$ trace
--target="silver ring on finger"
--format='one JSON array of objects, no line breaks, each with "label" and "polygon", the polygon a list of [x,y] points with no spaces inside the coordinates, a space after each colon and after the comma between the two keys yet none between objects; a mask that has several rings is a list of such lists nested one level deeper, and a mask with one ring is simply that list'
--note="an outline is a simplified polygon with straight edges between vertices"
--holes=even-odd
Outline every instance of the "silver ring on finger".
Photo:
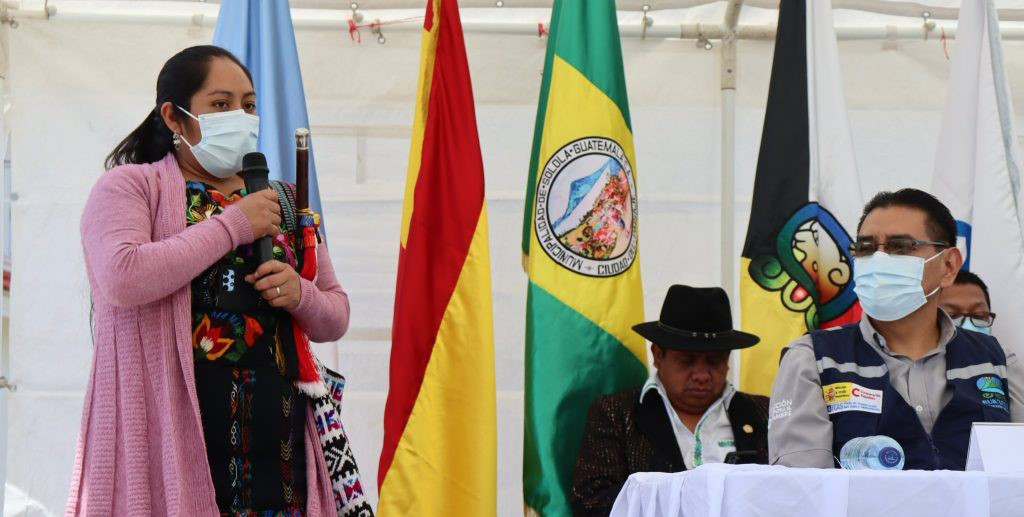
[{"label": "silver ring on finger", "polygon": [[274,289],[276,289],[276,296],[279,297],[281,296],[281,291],[280,286],[278,286]]}]

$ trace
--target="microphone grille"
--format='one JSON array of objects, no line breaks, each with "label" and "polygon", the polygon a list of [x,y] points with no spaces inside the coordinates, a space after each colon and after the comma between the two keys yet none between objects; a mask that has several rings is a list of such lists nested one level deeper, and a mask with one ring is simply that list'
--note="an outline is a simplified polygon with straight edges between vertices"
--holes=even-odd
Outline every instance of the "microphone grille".
[{"label": "microphone grille", "polygon": [[265,155],[262,153],[257,151],[244,154],[242,162],[242,169],[245,170],[253,168],[258,168],[267,169],[267,161]]}]

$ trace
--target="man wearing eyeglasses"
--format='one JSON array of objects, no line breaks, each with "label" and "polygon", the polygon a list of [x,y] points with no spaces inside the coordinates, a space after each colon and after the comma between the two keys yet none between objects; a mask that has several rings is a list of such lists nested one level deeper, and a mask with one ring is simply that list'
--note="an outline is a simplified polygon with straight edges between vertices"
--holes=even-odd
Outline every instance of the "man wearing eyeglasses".
[{"label": "man wearing eyeglasses", "polygon": [[904,451],[904,469],[964,469],[972,422],[1024,422],[1022,383],[1024,366],[990,335],[959,330],[949,316],[939,308],[940,293],[953,286],[963,260],[955,245],[956,225],[948,209],[932,195],[913,189],[879,193],[865,206],[851,250],[855,288],[864,314],[859,323],[830,330],[815,330],[785,347],[772,391],[768,429],[770,462],[793,467],[833,468],[844,444],[856,437],[884,435],[895,439]]},{"label": "man wearing eyeglasses", "polygon": [[952,286],[941,291],[939,297],[939,305],[950,317],[957,327],[991,335],[991,330],[996,314],[991,311],[991,302],[987,286],[976,274],[962,269],[957,275]]}]

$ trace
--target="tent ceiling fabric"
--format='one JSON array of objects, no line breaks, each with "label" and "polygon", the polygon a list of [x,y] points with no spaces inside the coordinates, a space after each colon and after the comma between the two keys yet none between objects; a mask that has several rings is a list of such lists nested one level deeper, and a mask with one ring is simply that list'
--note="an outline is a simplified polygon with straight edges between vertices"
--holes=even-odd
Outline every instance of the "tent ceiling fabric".
[{"label": "tent ceiling fabric", "polygon": [[[935,19],[957,19],[960,0],[933,0],[913,1],[891,0],[832,0],[833,8],[857,10],[918,18],[926,10]],[[623,11],[641,11],[645,5],[651,10],[675,9],[688,8],[725,2],[721,0],[616,0],[617,8]],[[357,0],[360,9],[389,9],[422,8],[425,0]],[[352,2],[348,0],[291,0],[292,8],[341,9],[348,9]],[[1024,0],[1001,0],[996,3],[1000,9],[1000,20],[1024,20]],[[551,8],[553,0],[503,0],[504,8]],[[746,6],[774,9],[778,6],[779,0],[739,0]],[[459,5],[464,8],[481,7],[495,7],[495,0],[460,0]]]},{"label": "tent ceiling fabric", "polygon": [[[933,19],[952,20],[957,19],[960,0],[831,0],[834,8],[893,16],[920,18],[923,12],[928,12]],[[639,12],[647,5],[651,12],[717,6],[723,9],[727,0],[615,0],[619,11]],[[426,0],[355,0],[360,10],[374,10],[423,9]],[[300,9],[349,10],[353,0],[290,0],[291,8]],[[996,0],[1000,21],[1024,21],[1024,0]],[[19,5],[21,9],[40,9],[47,2],[52,6],[71,5],[89,0],[22,0],[18,2],[7,2],[8,6]],[[187,4],[191,3],[218,4],[217,0],[112,0],[103,4],[166,4],[170,3]],[[513,10],[519,8],[550,8],[554,0],[503,0],[504,9]],[[458,0],[461,8],[495,8],[496,0]],[[780,0],[739,0],[744,6],[768,9],[776,9]]]},{"label": "tent ceiling fabric", "polygon": [[[833,6],[838,9],[851,9],[905,16],[919,17],[926,9],[933,17],[954,19],[961,0],[833,0]],[[640,11],[646,4],[651,10],[666,9],[678,9],[718,3],[727,3],[723,0],[616,0],[617,9]],[[426,0],[354,0],[361,9],[422,9]],[[291,7],[305,9],[348,9],[353,0],[291,0]],[[1008,19],[1001,14],[1010,14],[1012,18],[1024,17],[1024,0],[996,0],[996,5],[999,9],[1000,19]],[[503,0],[505,8],[530,7],[551,7],[553,0]],[[459,0],[460,7],[495,7],[495,0]],[[778,4],[778,0],[740,0],[743,5],[766,8],[775,8]],[[126,3],[161,1],[168,2],[197,3],[197,0],[119,0]],[[42,3],[42,0],[24,0],[20,4],[27,8],[31,4]],[[49,0],[50,4],[72,3],[76,0]],[[215,1],[203,3],[221,3]]]},{"label": "tent ceiling fabric", "polygon": [[[833,0],[834,8],[867,9],[875,5],[884,6],[888,9],[897,9],[903,11],[905,16],[918,16],[923,9],[937,9],[947,8],[955,10],[959,7],[960,0],[924,0],[914,1],[892,0]],[[712,3],[716,3],[721,0],[617,0],[617,7],[621,10],[641,10],[644,5],[649,5],[651,10],[685,8]],[[425,4],[424,0],[356,0],[361,8],[378,9],[421,8]],[[302,8],[347,9],[352,2],[348,0],[291,0],[292,7]],[[551,7],[553,0],[503,0],[505,8],[528,7]],[[495,0],[459,0],[460,7],[495,7]],[[772,8],[778,5],[778,0],[745,0],[744,4],[768,8]],[[1009,0],[997,2],[999,7],[1014,8],[1024,8],[1024,2]]]}]

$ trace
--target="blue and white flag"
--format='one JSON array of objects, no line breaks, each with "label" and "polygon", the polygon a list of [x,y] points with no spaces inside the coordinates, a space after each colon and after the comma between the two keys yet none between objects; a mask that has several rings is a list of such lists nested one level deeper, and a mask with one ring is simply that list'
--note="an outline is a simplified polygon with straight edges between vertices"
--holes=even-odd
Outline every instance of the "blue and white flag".
[{"label": "blue and white flag", "polygon": [[1024,257],[1024,201],[1021,188],[1021,161],[1014,128],[1014,117],[1002,50],[996,9],[992,0],[964,0],[961,7],[954,51],[951,63],[947,101],[939,143],[933,186],[934,194],[949,207],[958,224],[958,245],[965,254],[965,268],[979,275],[988,284],[992,302],[992,311],[1007,316],[996,320],[993,332],[1008,351],[1024,352],[1024,318]]},{"label": "blue and white flag", "polygon": [[[260,117],[259,149],[266,157],[272,178],[294,183],[296,162],[294,131],[299,127],[309,128],[303,85],[288,0],[230,0],[221,3],[213,40],[213,44],[229,50],[250,70],[257,96],[257,112]],[[309,207],[322,214],[319,192],[311,143],[309,157]]]}]

